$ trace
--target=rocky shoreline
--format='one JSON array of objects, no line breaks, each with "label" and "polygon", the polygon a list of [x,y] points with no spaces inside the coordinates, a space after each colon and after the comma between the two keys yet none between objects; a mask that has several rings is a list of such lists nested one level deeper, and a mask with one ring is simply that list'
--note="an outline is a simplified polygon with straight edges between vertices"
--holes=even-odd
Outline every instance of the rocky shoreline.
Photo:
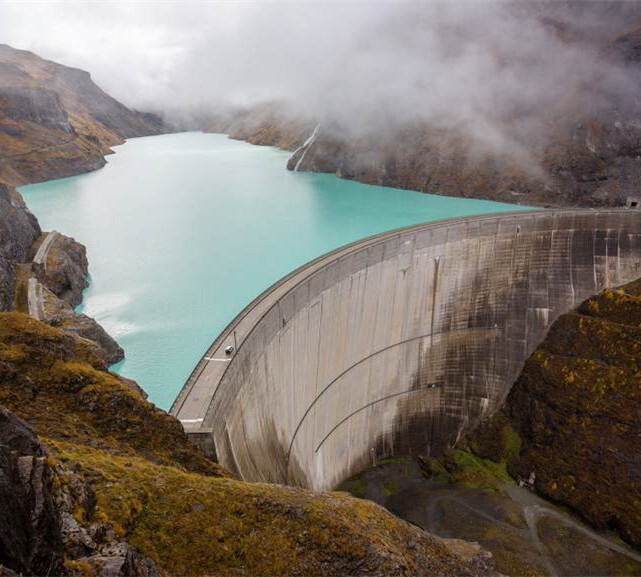
[{"label": "rocky shoreline", "polygon": [[[76,175],[98,169],[106,164],[105,155],[112,153],[111,147],[130,137],[170,132],[175,129],[155,116],[128,109],[105,93],[93,83],[88,73],[42,59],[31,53],[0,44],[0,273],[0,311],[18,310],[93,342],[102,350],[105,362],[116,363],[124,357],[123,349],[92,319],[73,310],[82,302],[82,292],[88,285],[88,266],[85,247],[65,235],[43,233],[34,215],[29,211],[15,186]],[[47,243],[46,250],[37,253],[42,243]]]},{"label": "rocky shoreline", "polygon": [[43,262],[33,262],[39,247],[48,235],[42,232],[36,218],[29,211],[17,190],[0,183],[0,269],[2,281],[0,285],[0,311],[16,310],[34,316],[38,319],[95,342],[100,348],[105,361],[112,364],[124,358],[124,351],[96,321],[85,315],[74,312],[74,308],[81,303],[83,290],[88,286],[88,265],[85,247],[73,239],[57,234],[48,250]]},{"label": "rocky shoreline", "polygon": [[[110,365],[118,362],[124,358],[124,351],[112,337],[93,319],[83,314],[75,312],[74,308],[82,303],[83,291],[88,285],[89,273],[85,247],[73,239],[57,233],[48,251],[46,261],[40,264],[32,261],[31,271],[37,281],[42,288],[43,294],[42,320],[46,323],[95,342],[102,349],[105,362]],[[43,235],[34,245],[33,250],[37,250],[39,243],[46,241],[47,236]]]}]

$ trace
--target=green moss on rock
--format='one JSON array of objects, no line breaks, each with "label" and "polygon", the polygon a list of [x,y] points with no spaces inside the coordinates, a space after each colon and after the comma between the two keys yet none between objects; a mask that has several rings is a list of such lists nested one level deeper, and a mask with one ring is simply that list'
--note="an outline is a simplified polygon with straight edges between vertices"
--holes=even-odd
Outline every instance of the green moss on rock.
[{"label": "green moss on rock", "polygon": [[483,489],[491,491],[500,491],[507,485],[513,485],[514,481],[508,472],[506,462],[483,458],[475,454],[469,448],[458,448],[447,451],[441,458],[423,461],[422,465],[427,475],[443,482],[459,484],[471,488]]},{"label": "green moss on rock", "polygon": [[536,489],[548,498],[572,508],[596,527],[616,529],[630,544],[641,547],[641,280],[616,290],[607,290],[586,301],[574,312],[562,316],[553,325],[544,341],[526,363],[507,400],[505,414],[519,432],[523,442],[518,458],[511,461],[510,471],[526,478],[533,470],[536,474]]}]

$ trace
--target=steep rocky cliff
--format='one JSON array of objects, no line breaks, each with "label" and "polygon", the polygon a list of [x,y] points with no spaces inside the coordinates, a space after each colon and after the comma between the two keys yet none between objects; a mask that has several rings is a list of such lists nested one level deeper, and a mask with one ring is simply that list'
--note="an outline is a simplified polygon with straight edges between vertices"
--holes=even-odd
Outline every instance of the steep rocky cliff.
[{"label": "steep rocky cliff", "polygon": [[378,574],[393,575],[493,575],[491,560],[473,547],[474,555],[460,555],[469,548],[438,539],[392,516],[375,504],[338,493],[320,494],[284,486],[243,483],[232,478],[217,465],[205,459],[187,439],[179,422],[144,400],[130,383],[106,371],[92,344],[17,313],[0,314],[0,404],[12,413],[0,408],[0,501],[7,504],[0,519],[0,565],[24,574],[121,575],[158,575],[162,571],[178,575],[344,575]]},{"label": "steep rocky cliff", "polygon": [[21,196],[14,190],[0,183],[0,311],[9,310],[13,307],[15,286],[15,278],[14,263],[23,262],[28,258],[32,245],[40,235],[40,228],[36,219],[26,208]]},{"label": "steep rocky cliff", "polygon": [[[62,301],[71,307],[79,305],[82,301],[83,291],[88,285],[89,267],[85,247],[73,239],[62,235],[57,235],[48,251],[46,259],[41,266],[37,268],[36,273],[43,284]],[[42,242],[46,241],[46,236],[42,236],[32,247],[32,252],[35,256]]]},{"label": "steep rocky cliff", "polygon": [[58,574],[62,569],[62,542],[58,515],[53,497],[53,471],[47,460],[48,452],[27,424],[0,406],[0,503],[3,513],[3,519],[0,523],[0,537],[3,563],[19,573]]},{"label": "steep rocky cliff", "polygon": [[537,490],[550,499],[570,506],[598,527],[615,529],[630,543],[641,547],[641,280],[618,290],[606,291],[583,303],[576,312],[563,316],[555,323],[544,342],[526,364],[508,399],[506,411],[522,437],[523,443],[519,458],[514,465],[514,471],[524,477],[535,471]]},{"label": "steep rocky cliff", "polygon": [[526,363],[521,375],[514,385],[500,414],[482,424],[469,441],[470,448],[479,455],[497,461],[505,460],[513,477],[528,479],[534,472],[536,490],[549,499],[572,508],[597,528],[616,530],[627,542],[641,548],[641,280],[616,290],[607,290],[586,301],[575,311],[561,316],[551,328],[546,338]]}]

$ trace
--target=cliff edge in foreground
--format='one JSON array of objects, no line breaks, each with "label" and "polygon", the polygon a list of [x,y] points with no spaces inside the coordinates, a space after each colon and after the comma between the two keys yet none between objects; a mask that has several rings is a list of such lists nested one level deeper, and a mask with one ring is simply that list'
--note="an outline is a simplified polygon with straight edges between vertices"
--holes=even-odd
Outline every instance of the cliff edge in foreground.
[{"label": "cliff edge in foreground", "polygon": [[296,488],[240,482],[203,457],[188,441],[178,421],[146,402],[132,384],[108,372],[90,344],[18,313],[0,314],[0,404],[9,410],[0,409],[0,465],[3,474],[0,486],[0,502],[12,503],[0,520],[0,563],[12,571],[31,574],[116,575],[160,575],[163,571],[177,575],[367,575],[493,575],[491,559],[474,545],[443,541],[389,514],[379,506],[338,493],[317,494]]}]

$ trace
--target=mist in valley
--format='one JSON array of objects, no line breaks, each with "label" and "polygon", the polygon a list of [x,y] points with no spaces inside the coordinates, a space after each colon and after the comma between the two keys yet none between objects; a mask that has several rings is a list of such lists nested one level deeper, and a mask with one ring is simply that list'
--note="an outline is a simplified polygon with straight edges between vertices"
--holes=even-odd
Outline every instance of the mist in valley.
[{"label": "mist in valley", "polygon": [[274,101],[287,116],[305,119],[347,139],[375,133],[380,138],[417,124],[459,135],[485,150],[524,158],[547,143],[554,124],[584,117],[635,111],[639,103],[639,76],[610,49],[617,35],[640,24],[641,2],[524,2],[514,1],[369,2],[293,2],[21,3],[0,5],[0,38],[13,46],[32,50],[44,57],[88,70],[102,88],[130,107],[159,112],[182,128],[205,128],[216,117]]}]

